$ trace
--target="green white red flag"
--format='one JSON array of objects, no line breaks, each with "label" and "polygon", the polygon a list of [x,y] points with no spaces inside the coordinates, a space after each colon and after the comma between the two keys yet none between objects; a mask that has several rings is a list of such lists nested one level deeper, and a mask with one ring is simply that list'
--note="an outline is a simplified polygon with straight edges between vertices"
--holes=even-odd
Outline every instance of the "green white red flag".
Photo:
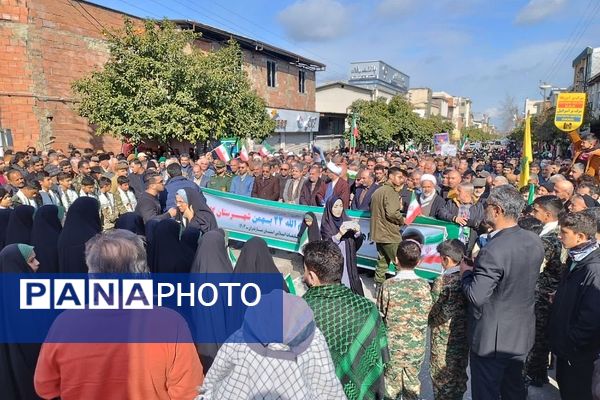
[{"label": "green white red flag", "polygon": [[231,157],[227,149],[224,144],[222,144],[218,146],[213,150],[217,154],[218,158],[224,162],[227,162],[231,160]]},{"label": "green white red flag", "polygon": [[416,218],[418,216],[422,214],[422,210],[420,205],[418,202],[415,192],[413,190],[411,197],[411,199],[407,212],[405,223],[407,225],[411,224]]}]

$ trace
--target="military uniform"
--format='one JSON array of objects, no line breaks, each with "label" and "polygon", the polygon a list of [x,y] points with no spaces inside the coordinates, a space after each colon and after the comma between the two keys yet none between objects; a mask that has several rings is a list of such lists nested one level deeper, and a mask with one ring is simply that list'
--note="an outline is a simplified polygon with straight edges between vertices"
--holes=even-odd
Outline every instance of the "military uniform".
[{"label": "military uniform", "polygon": [[116,220],[118,216],[114,198],[113,194],[109,192],[99,195],[100,209],[100,214],[102,222],[102,229],[105,231],[113,228]]},{"label": "military uniform", "polygon": [[207,185],[208,188],[213,189],[219,190],[225,192],[229,192],[232,180],[232,175],[226,173],[223,175],[213,175],[210,179]]},{"label": "military uniform", "polygon": [[468,377],[466,372],[468,361],[469,346],[467,339],[467,310],[468,304],[462,290],[459,268],[457,267],[448,270],[434,282],[432,292],[434,303],[429,316],[429,325],[431,329],[431,361],[430,370],[435,400],[461,400],[467,388]]},{"label": "military uniform", "polygon": [[548,382],[548,377],[547,373],[549,354],[549,346],[546,331],[551,307],[550,294],[555,292],[565,271],[565,264],[563,263],[562,246],[558,238],[558,228],[545,235],[541,236],[542,241],[544,245],[544,261],[536,284],[535,303],[536,326],[535,339],[534,345],[528,355],[524,370],[525,375],[538,382]]},{"label": "military uniform", "polygon": [[413,271],[400,270],[397,276],[384,282],[378,296],[378,306],[388,330],[388,343],[390,351],[390,361],[386,367],[385,375],[386,393],[387,398],[396,399],[401,395],[404,400],[419,400],[420,389],[419,372],[425,356],[428,317],[432,304],[432,299],[429,283],[415,275]]}]

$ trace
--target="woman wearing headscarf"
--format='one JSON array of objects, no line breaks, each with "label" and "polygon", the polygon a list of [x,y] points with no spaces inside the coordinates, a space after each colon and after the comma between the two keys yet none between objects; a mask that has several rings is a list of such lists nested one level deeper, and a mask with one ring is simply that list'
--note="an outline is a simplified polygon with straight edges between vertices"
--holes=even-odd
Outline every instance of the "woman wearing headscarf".
[{"label": "woman wearing headscarf", "polygon": [[[213,340],[206,340],[207,343],[198,343],[196,346],[205,372],[209,370],[221,345],[219,338],[228,331],[229,317],[227,310],[227,290],[220,290],[217,303],[209,309],[202,307],[195,308],[193,316],[194,329],[203,331],[194,337],[213,338]],[[194,261],[191,270],[192,274],[233,274],[233,268],[227,254],[224,231],[217,229],[208,232],[199,239]],[[220,281],[226,277],[220,277]]]},{"label": "woman wearing headscarf", "polygon": [[[298,236],[299,240],[299,246],[301,247],[305,244],[311,242],[321,240],[321,237],[317,220],[316,215],[312,212],[307,212],[304,216],[299,232]],[[302,248],[300,248],[300,252],[302,252]]]},{"label": "woman wearing headscarf", "polygon": [[[247,399],[272,398],[292,400],[331,400],[346,399],[343,389],[335,373],[335,368],[324,336],[316,326],[312,311],[303,298],[278,291],[274,291],[263,297],[258,306],[247,309],[242,328],[235,332],[231,340],[224,344],[219,351],[211,369],[208,373],[201,388],[198,400],[223,399]],[[273,343],[276,324],[265,324],[275,313],[283,316],[279,327],[280,343]]]},{"label": "woman wearing headscarf", "polygon": [[59,271],[58,264],[58,239],[62,230],[62,226],[59,217],[59,210],[57,206],[53,205],[44,205],[37,210],[34,216],[32,232],[32,244],[35,248],[38,259],[40,263],[40,273],[56,273]]},{"label": "woman wearing headscarf", "polygon": [[99,211],[99,202],[95,198],[87,197],[80,197],[73,202],[68,211],[63,229],[58,240],[58,250],[59,272],[64,273],[87,273],[87,265],[85,259],[85,245],[87,241],[97,234],[101,232],[102,228]]},{"label": "woman wearing headscarf", "polygon": [[364,240],[364,236],[360,231],[358,224],[352,224],[350,228],[344,223],[351,220],[345,212],[341,198],[333,197],[326,202],[321,222],[321,236],[323,240],[331,240],[339,247],[344,259],[344,268],[341,282],[355,293],[360,295],[364,295],[362,284],[358,274],[357,257],[357,252]]},{"label": "woman wearing headscarf", "polygon": [[[41,344],[0,343],[0,389],[2,399],[36,400],[40,399],[35,392],[33,379]],[[34,274],[39,266],[33,246],[25,244],[9,244],[0,253],[0,274],[12,273],[25,274]],[[11,321],[0,321],[0,328],[9,329]],[[0,297],[0,307],[14,302]]]},{"label": "woman wearing headscarf", "polygon": [[193,253],[186,251],[185,246],[180,240],[181,229],[180,224],[176,221],[172,219],[166,219],[158,222],[154,230],[152,242],[153,264],[149,266],[152,273],[189,273],[193,260]]},{"label": "woman wearing headscarf", "polygon": [[135,212],[128,212],[119,216],[115,223],[115,229],[122,229],[130,231],[134,234],[144,236],[145,234],[145,228],[143,219],[141,215]]},{"label": "woman wearing headscarf", "polygon": [[5,245],[17,243],[31,244],[31,234],[33,223],[33,215],[35,210],[32,206],[24,205],[20,205],[14,209],[9,218],[6,234]]},{"label": "woman wearing headscarf", "polygon": [[14,210],[12,209],[6,208],[8,209],[0,209],[0,250],[5,247],[7,230],[10,217]]},{"label": "woman wearing headscarf", "polygon": [[185,228],[192,227],[200,230],[202,234],[212,230],[217,229],[217,221],[212,211],[208,206],[202,193],[197,190],[189,188],[178,189],[176,193],[176,204],[179,210],[179,219]]},{"label": "woman wearing headscarf", "polygon": [[145,241],[148,267],[151,272],[153,272],[153,268],[155,264],[154,250],[155,244],[155,234],[156,228],[160,220],[156,219],[151,219],[146,222],[145,227],[145,236],[146,240]]},{"label": "woman wearing headscarf", "polygon": [[266,242],[261,238],[257,237],[253,237],[245,243],[241,251],[235,266],[234,273],[269,274],[278,274],[281,278],[281,286],[286,292],[290,292],[283,278],[283,276],[277,268],[270,253]]}]

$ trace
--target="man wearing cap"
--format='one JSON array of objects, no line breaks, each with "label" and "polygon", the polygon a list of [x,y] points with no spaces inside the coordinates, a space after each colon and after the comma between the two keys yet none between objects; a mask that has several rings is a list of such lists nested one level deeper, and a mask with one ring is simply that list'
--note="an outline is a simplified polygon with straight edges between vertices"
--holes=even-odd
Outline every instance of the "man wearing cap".
[{"label": "man wearing cap", "polygon": [[145,169],[147,169],[147,165],[148,157],[145,152],[140,152],[139,154],[138,152],[137,159],[142,163],[142,167]]},{"label": "man wearing cap", "polygon": [[485,199],[489,193],[486,189],[487,189],[486,179],[484,178],[477,177],[473,179],[472,183],[474,187],[473,197],[474,201],[474,203],[477,203],[483,199],[481,198]]},{"label": "man wearing cap", "polygon": [[126,176],[128,175],[129,167],[128,163],[124,160],[122,160],[117,163],[115,170],[116,171],[114,175],[111,179],[111,190],[110,190],[113,195],[117,193],[119,186],[117,180],[118,176]]},{"label": "man wearing cap", "polygon": [[221,160],[216,160],[214,164],[216,170],[215,174],[211,176],[209,181],[207,185],[208,188],[222,191],[223,192],[229,192],[231,186],[232,176],[227,172],[226,163]]},{"label": "man wearing cap", "polygon": [[328,177],[330,178],[330,182],[327,184],[324,202],[326,202],[332,197],[337,197],[341,199],[345,209],[349,209],[350,197],[350,190],[349,185],[347,181],[341,178],[342,168],[336,165],[330,161],[327,165]]}]

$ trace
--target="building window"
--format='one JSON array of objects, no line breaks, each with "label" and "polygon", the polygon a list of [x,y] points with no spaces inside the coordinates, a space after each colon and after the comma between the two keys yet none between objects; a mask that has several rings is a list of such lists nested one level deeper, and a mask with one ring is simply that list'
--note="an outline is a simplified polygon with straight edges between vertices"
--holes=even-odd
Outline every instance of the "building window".
[{"label": "building window", "polygon": [[267,83],[268,87],[276,87],[276,62],[274,61],[267,61]]},{"label": "building window", "polygon": [[298,82],[299,86],[298,87],[298,91],[301,93],[305,93],[305,71],[303,70],[299,70],[298,73]]}]

